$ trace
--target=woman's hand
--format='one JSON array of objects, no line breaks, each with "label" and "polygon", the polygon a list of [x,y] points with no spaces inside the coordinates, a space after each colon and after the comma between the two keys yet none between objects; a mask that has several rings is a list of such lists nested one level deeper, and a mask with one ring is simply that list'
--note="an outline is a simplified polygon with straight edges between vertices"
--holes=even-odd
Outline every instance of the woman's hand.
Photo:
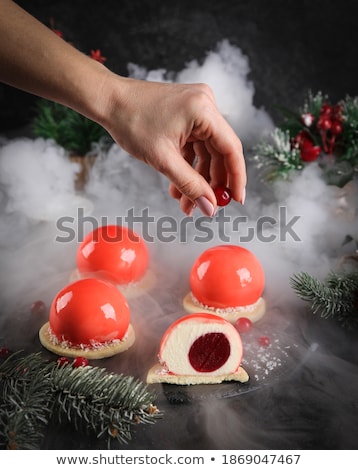
[{"label": "woman's hand", "polygon": [[180,201],[181,208],[186,214],[190,214],[195,206],[199,207],[205,215],[212,216],[216,209],[216,200],[213,190],[216,186],[228,186],[231,190],[234,199],[243,203],[245,198],[246,172],[241,142],[218,110],[211,90],[206,84],[174,84],[140,81],[116,76],[108,77],[107,91],[111,90],[106,100],[109,111],[104,113],[104,125],[112,136],[128,153],[150,165],[158,171],[167,176],[170,181],[169,191],[172,196]]}]

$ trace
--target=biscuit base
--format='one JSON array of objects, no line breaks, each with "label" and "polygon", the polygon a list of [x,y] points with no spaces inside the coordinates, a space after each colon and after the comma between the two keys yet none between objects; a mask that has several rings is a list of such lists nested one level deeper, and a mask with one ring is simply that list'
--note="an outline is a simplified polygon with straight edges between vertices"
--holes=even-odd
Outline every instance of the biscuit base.
[{"label": "biscuit base", "polygon": [[73,357],[85,357],[88,359],[100,359],[114,356],[127,350],[135,343],[135,333],[131,323],[129,326],[126,334],[124,340],[103,346],[98,349],[82,349],[78,348],[64,347],[59,344],[54,344],[51,340],[51,336],[49,330],[49,322],[47,322],[39,329],[39,338],[42,345],[50,351],[60,356]]},{"label": "biscuit base", "polygon": [[239,310],[229,309],[226,310],[222,309],[217,309],[205,307],[198,304],[193,301],[192,294],[190,291],[183,299],[183,306],[186,311],[191,314],[202,313],[209,313],[214,314],[228,321],[233,324],[240,318],[244,317],[250,319],[254,323],[261,319],[264,315],[266,310],[266,303],[263,297],[260,298],[256,305],[250,308],[250,306],[237,309]]},{"label": "biscuit base", "polygon": [[245,369],[240,366],[236,372],[231,374],[225,375],[175,375],[164,370],[162,365],[158,363],[151,368],[148,372],[146,380],[147,384],[164,383],[168,384],[185,385],[214,384],[218,384],[229,381],[237,381],[243,383],[249,382],[249,376]]},{"label": "biscuit base", "polygon": [[101,277],[100,273],[94,273],[82,274],[76,269],[71,272],[69,280],[71,282],[86,278],[91,277],[107,280],[113,283],[124,296],[128,299],[135,298],[151,290],[156,284],[157,280],[155,275],[152,270],[148,270],[145,274],[139,281],[127,284],[126,285],[118,284],[105,277]]}]

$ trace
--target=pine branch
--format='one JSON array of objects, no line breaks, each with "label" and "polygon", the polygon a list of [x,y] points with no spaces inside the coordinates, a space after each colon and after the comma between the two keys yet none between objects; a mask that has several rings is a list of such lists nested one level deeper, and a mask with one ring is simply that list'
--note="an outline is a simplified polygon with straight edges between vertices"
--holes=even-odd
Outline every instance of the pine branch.
[{"label": "pine branch", "polygon": [[114,440],[126,444],[131,438],[132,426],[142,423],[152,424],[162,415],[153,403],[155,396],[145,385],[133,377],[109,373],[104,369],[90,366],[74,368],[70,365],[60,367],[56,362],[48,362],[43,360],[40,353],[35,353],[22,357],[18,352],[9,356],[0,366],[0,449],[40,449],[49,420],[53,418],[59,422],[68,421],[78,430],[94,433],[99,438],[106,437],[108,449]]},{"label": "pine branch", "polygon": [[0,449],[22,449],[27,450],[38,449],[43,440],[44,432],[50,418],[52,396],[50,384],[43,380],[43,362],[39,354],[23,358],[15,354],[0,365],[0,437]]},{"label": "pine branch", "polygon": [[291,277],[290,283],[299,298],[310,303],[310,308],[313,314],[320,314],[324,319],[333,318],[340,322],[344,327],[353,328],[358,326],[358,313],[357,309],[358,299],[358,272],[331,273],[323,283],[306,272],[302,272]]},{"label": "pine branch", "polygon": [[83,367],[75,369],[67,367],[51,370],[51,379],[56,401],[58,405],[56,413],[60,422],[65,418],[72,423],[78,429],[84,428],[91,429],[99,437],[107,435],[109,447],[112,437],[125,444],[131,438],[130,428],[135,424],[146,423],[153,423],[159,416],[157,409],[152,405],[155,397],[142,383],[132,377],[107,373],[105,369],[89,367]]}]

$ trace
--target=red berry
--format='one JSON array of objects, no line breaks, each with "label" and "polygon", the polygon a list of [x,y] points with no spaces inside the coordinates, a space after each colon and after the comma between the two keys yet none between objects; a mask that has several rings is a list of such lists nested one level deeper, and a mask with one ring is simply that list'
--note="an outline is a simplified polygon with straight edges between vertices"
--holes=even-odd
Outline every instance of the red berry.
[{"label": "red berry", "polygon": [[337,135],[342,133],[343,129],[343,127],[341,123],[338,121],[336,120],[332,122],[331,130],[332,134],[333,134]]},{"label": "red berry", "polygon": [[70,364],[70,360],[66,357],[62,356],[57,359],[57,364],[61,367],[65,366],[69,364]]},{"label": "red berry", "polygon": [[333,107],[331,105],[327,104],[323,104],[321,107],[320,114],[323,115],[323,114],[327,115],[331,115],[333,111]]},{"label": "red berry", "polygon": [[250,319],[245,317],[241,317],[235,322],[235,326],[239,333],[244,333],[249,332],[252,328],[253,325],[251,320]]},{"label": "red berry", "polygon": [[46,307],[45,303],[41,300],[38,300],[34,302],[33,303],[31,306],[31,313],[36,314],[41,314],[45,312],[46,311]]},{"label": "red berry", "polygon": [[0,358],[4,358],[4,359],[8,357],[11,353],[9,349],[5,347],[1,347],[3,348],[0,348]]},{"label": "red berry", "polygon": [[260,336],[258,340],[259,344],[266,347],[270,345],[270,338],[267,336]]},{"label": "red berry", "polygon": [[232,196],[230,189],[227,187],[219,186],[214,189],[214,191],[218,206],[225,206],[231,202]]},{"label": "red berry", "polygon": [[324,115],[320,117],[317,123],[317,127],[322,130],[328,130],[331,128],[332,124],[332,122],[330,118]]},{"label": "red berry", "polygon": [[87,358],[80,356],[76,358],[75,358],[72,363],[72,367],[74,367],[75,368],[88,366],[89,362]]}]

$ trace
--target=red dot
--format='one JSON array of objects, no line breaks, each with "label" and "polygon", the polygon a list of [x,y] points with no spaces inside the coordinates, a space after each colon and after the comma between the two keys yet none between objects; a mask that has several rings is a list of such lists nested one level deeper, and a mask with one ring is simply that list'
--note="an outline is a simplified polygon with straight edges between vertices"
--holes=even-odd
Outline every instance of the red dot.
[{"label": "red dot", "polygon": [[244,333],[249,332],[252,328],[253,325],[251,320],[250,319],[245,317],[241,317],[235,322],[235,326],[239,333]]},{"label": "red dot", "polygon": [[258,340],[259,344],[266,347],[270,345],[270,338],[267,336],[261,336]]}]

